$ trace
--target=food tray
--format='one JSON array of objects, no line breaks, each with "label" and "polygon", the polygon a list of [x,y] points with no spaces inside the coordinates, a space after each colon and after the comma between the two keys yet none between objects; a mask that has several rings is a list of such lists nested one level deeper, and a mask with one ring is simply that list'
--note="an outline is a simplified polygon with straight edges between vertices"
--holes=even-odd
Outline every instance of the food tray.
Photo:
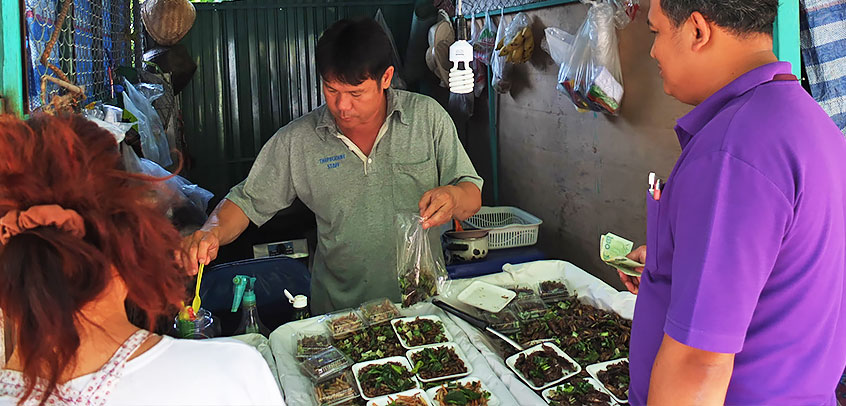
[{"label": "food tray", "polygon": [[313,382],[320,382],[339,373],[351,365],[352,361],[344,354],[339,350],[333,347],[324,351],[307,358],[300,364],[300,368],[306,376],[310,377]]},{"label": "food tray", "polygon": [[[531,388],[537,391],[542,390],[555,385],[563,381],[572,376],[576,375],[581,372],[582,369],[580,365],[558,347],[552,344],[539,344],[537,345],[506,358],[506,365]],[[518,358],[522,353],[528,355],[535,352],[542,351],[544,346],[550,347],[560,356],[566,359],[571,365],[571,372],[563,374],[561,378],[551,382],[548,382],[541,386],[535,386],[532,381],[523,376],[522,372],[517,369],[515,365]]]},{"label": "food tray", "polygon": [[[382,365],[391,362],[396,362],[402,365],[410,372],[412,368],[408,360],[404,357],[397,356],[399,357],[389,357],[373,361],[358,363],[352,366],[352,371],[361,397],[367,400],[371,400],[380,397],[393,395],[391,394],[381,395],[377,397],[368,397],[362,389],[360,377],[360,371],[364,368],[371,365]],[[420,388],[420,382],[412,375],[410,379],[415,384],[415,388]]]},{"label": "food tray", "polygon": [[[550,387],[542,392],[543,399],[547,402],[551,404],[551,396],[552,392],[562,386],[567,384],[566,382],[562,384]],[[595,379],[591,377],[584,377],[583,379],[591,384],[596,390],[605,394],[609,394],[604,389],[601,383],[600,383]],[[610,406],[615,406],[618,404],[614,400],[613,396],[610,396],[608,404]]]},{"label": "food tray", "polygon": [[[324,351],[330,348],[333,343],[332,339],[328,332],[321,328],[302,331],[296,331],[294,342],[294,356],[300,361]],[[303,340],[312,337],[316,337],[321,341],[315,342],[311,340],[307,343],[303,343]]]},{"label": "food tray", "polygon": [[400,333],[397,326],[401,322],[406,323],[414,321],[418,318],[422,319],[431,320],[437,323],[439,323],[444,333],[445,339],[440,343],[453,341],[452,335],[449,332],[440,317],[433,315],[425,315],[427,316],[409,317],[391,320],[391,324],[402,346],[408,349],[413,349],[437,343],[429,343],[413,346],[408,343],[406,337]]},{"label": "food tray", "polygon": [[321,321],[325,324],[326,328],[335,340],[340,340],[350,336],[364,329],[366,325],[364,320],[357,310],[352,309],[348,309],[327,314]]},{"label": "food tray", "polygon": [[598,376],[599,372],[606,370],[608,366],[625,362],[628,362],[628,358],[622,358],[613,360],[594,364],[590,365],[585,368],[589,375],[601,384],[603,391],[607,393],[618,403],[624,404],[628,403],[628,399],[623,400],[619,398],[612,392],[605,387],[604,383]]},{"label": "food tray", "polygon": [[463,222],[469,228],[484,229],[489,230],[488,238],[489,250],[500,249],[534,245],[537,241],[539,227],[542,223],[542,220],[518,208],[509,206],[500,206],[494,207],[482,206],[478,212]]},{"label": "food tray", "polygon": [[457,299],[465,304],[493,313],[497,313],[507,306],[516,295],[513,291],[488,283],[480,281],[474,281],[458,294]]},{"label": "food tray", "polygon": [[[488,406],[500,406],[500,401],[480,379],[470,376],[472,377],[467,377],[453,381],[453,382],[465,385],[469,383],[479,382],[481,385],[481,390],[490,393],[490,397],[488,399]],[[444,385],[442,385],[431,388],[426,391],[434,406],[451,406],[453,405],[439,404],[435,399],[438,389]]]},{"label": "food tray", "polygon": [[453,379],[468,376],[473,372],[472,365],[468,360],[457,344],[450,342],[431,345],[410,350],[405,354],[413,368],[416,364],[413,355],[431,348],[435,348],[446,347],[451,349],[454,351],[458,358],[463,363],[466,370],[465,372],[451,375],[440,376],[426,379],[422,377],[420,373],[416,375],[419,381],[427,383],[430,382]]},{"label": "food tray", "polygon": [[482,315],[484,319],[491,328],[501,333],[511,333],[519,331],[519,321],[517,315],[511,310],[506,308],[497,313],[483,312]]},{"label": "food tray", "polygon": [[[315,398],[319,406],[335,406],[354,399],[359,396],[357,389],[356,384],[351,372],[349,370],[332,378],[329,378],[320,383],[315,384],[313,390]],[[331,386],[337,383],[341,385],[348,385],[348,387],[331,395],[321,395]],[[336,382],[337,379],[341,382]]]},{"label": "food tray", "polygon": [[391,404],[397,397],[402,396],[417,396],[424,401],[427,406],[432,406],[435,404],[428,395],[428,394],[421,389],[413,389],[410,390],[391,395],[382,396],[368,401],[367,406],[387,406]]},{"label": "food tray", "polygon": [[382,298],[366,302],[360,306],[359,310],[365,321],[371,326],[389,322],[390,320],[401,316],[400,312],[392,301],[386,298]]}]

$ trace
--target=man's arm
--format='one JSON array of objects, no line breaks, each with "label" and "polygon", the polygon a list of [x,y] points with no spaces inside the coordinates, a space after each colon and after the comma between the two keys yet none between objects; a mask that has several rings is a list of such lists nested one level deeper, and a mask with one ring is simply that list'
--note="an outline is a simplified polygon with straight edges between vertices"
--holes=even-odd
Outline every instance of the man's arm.
[{"label": "man's arm", "polygon": [[185,265],[187,270],[193,274],[197,273],[199,263],[207,264],[216,258],[220,247],[234,241],[248,227],[250,220],[241,208],[228,199],[223,199],[217,206],[206,221],[202,228],[183,240],[183,248],[187,256]]},{"label": "man's arm", "polygon": [[481,206],[481,192],[478,186],[470,182],[461,182],[456,185],[443,186],[427,191],[422,197],[419,203],[421,217],[425,219],[422,226],[427,229],[443,224],[453,219],[465,220],[477,212]]},{"label": "man's arm", "polygon": [[654,363],[651,375],[647,404],[652,405],[671,405],[675,406],[694,405],[699,406],[724,404],[728,386],[733,370],[734,354],[718,353],[701,350],[682,344],[665,334]]}]

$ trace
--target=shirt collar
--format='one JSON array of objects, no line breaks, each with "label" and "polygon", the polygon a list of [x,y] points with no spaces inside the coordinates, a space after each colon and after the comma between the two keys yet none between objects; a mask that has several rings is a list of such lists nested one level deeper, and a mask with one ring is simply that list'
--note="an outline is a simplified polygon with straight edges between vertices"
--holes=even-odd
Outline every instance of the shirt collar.
[{"label": "shirt collar", "polygon": [[787,62],[774,62],[754,69],[742,75],[709,97],[687,114],[678,120],[675,129],[683,150],[694,135],[704,127],[732,100],[746,93],[759,85],[772,81],[777,74],[791,74],[791,64]]},{"label": "shirt collar", "polygon": [[[396,113],[400,122],[405,125],[409,125],[408,120],[404,111],[404,103],[405,95],[396,90],[390,88],[386,90],[387,104],[387,109],[386,122]],[[321,110],[318,115],[318,121],[316,127],[318,135],[325,142],[327,134],[332,135],[340,133],[331,113],[325,104],[320,107]]]}]

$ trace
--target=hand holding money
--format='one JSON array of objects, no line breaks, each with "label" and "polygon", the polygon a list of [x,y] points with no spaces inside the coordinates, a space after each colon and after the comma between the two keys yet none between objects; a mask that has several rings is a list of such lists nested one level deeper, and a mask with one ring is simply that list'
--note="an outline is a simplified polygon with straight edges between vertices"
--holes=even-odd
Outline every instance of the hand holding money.
[{"label": "hand holding money", "polygon": [[645,264],[632,260],[626,256],[632,251],[634,243],[611,233],[607,233],[600,238],[600,258],[606,263],[623,273],[630,276],[641,277],[641,272],[636,271],[636,268],[643,268]]}]

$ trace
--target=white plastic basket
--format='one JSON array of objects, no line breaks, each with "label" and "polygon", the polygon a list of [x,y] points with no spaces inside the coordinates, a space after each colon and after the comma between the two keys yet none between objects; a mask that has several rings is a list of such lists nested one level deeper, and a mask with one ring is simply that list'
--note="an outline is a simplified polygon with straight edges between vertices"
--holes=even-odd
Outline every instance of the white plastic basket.
[{"label": "white plastic basket", "polygon": [[539,226],[542,224],[542,220],[516,207],[506,206],[489,207],[483,206],[476,214],[467,219],[463,223],[471,228],[485,229],[489,230],[489,249],[501,249],[533,245],[537,242]]}]

